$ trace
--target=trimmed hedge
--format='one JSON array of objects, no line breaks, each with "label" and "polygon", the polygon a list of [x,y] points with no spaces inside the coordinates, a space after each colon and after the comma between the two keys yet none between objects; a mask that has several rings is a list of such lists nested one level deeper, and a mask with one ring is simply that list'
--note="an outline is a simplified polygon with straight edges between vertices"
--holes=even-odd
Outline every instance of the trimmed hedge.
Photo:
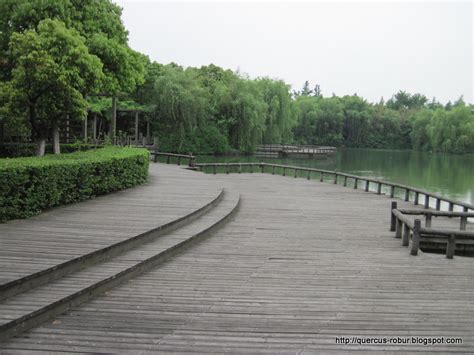
[{"label": "trimmed hedge", "polygon": [[0,159],[0,222],[18,218],[26,218],[52,207],[92,198],[96,196],[131,187],[143,183],[148,177],[149,153],[146,149],[130,148],[107,147],[97,150],[57,155],[47,155],[43,157]]},{"label": "trimmed hedge", "polygon": [[[20,157],[35,156],[37,147],[35,143],[4,143],[0,145],[0,158],[11,157],[9,158]],[[85,151],[97,148],[94,144],[80,143],[61,143],[61,153],[70,153],[78,151]],[[53,153],[53,144],[46,144],[45,150],[46,154]]]}]

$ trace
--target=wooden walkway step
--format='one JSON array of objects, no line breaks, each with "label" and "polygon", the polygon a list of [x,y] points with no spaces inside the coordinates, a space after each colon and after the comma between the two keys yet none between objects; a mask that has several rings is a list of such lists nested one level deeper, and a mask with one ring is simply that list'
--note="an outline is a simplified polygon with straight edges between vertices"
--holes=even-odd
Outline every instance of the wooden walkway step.
[{"label": "wooden walkway step", "polygon": [[185,219],[187,224],[163,235],[158,235],[144,243],[128,246],[132,249],[123,252],[110,259],[85,268],[42,286],[33,289],[5,300],[0,305],[0,342],[65,311],[71,307],[86,301],[128,279],[154,267],[191,243],[202,238],[226,221],[238,207],[239,195],[232,192],[228,192],[218,199],[216,206],[194,219]]},{"label": "wooden walkway step", "polygon": [[192,212],[175,220],[162,225],[140,234],[86,254],[82,255],[78,257],[31,274],[8,282],[0,285],[0,301],[8,298],[64,276],[70,273],[75,272],[84,267],[90,266],[98,262],[103,261],[125,251],[137,246],[155,239],[160,236],[170,232],[190,222],[206,213],[220,202],[224,194],[223,189],[218,196],[203,206]]},{"label": "wooden walkway step", "polygon": [[174,166],[151,164],[148,181],[140,186],[87,201],[52,209],[34,217],[24,220],[16,220],[0,225],[0,284],[5,284],[14,280],[49,268],[125,240],[163,225],[189,214],[216,198],[223,188],[211,181],[205,176],[198,176],[194,173]]}]

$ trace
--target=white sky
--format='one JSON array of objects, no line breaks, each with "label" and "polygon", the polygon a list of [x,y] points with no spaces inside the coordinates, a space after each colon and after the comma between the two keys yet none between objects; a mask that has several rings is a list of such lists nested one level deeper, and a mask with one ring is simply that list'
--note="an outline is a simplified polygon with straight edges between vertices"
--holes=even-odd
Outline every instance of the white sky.
[{"label": "white sky", "polygon": [[295,89],[300,89],[306,79],[313,85],[319,83],[324,96],[352,94],[356,93],[371,101],[378,101],[382,95],[386,100],[399,90],[422,93],[430,99],[434,96],[443,103],[464,96],[465,101],[472,103],[474,75],[473,68],[474,49],[473,40],[473,2],[409,2],[405,1],[391,2],[372,1],[368,2],[272,2],[268,1],[252,2],[177,2],[116,0],[123,9],[123,20],[128,31],[131,47],[162,63],[175,62],[185,67],[206,65],[211,63],[247,74],[251,77],[266,76],[283,79]]}]

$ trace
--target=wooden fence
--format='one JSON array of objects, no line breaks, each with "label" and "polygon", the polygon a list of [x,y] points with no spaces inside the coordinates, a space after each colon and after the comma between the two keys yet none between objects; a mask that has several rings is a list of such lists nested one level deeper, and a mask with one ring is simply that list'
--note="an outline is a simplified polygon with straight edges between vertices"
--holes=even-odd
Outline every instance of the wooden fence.
[{"label": "wooden fence", "polygon": [[[390,231],[396,231],[396,238],[402,238],[402,246],[409,246],[410,232],[412,233],[412,238],[411,255],[417,255],[419,248],[421,236],[428,236],[431,238],[439,238],[447,241],[446,254],[446,258],[453,258],[457,240],[470,240],[474,241],[474,232],[466,231],[467,219],[474,217],[474,213],[462,212],[448,212],[428,210],[412,209],[397,209],[397,204],[394,200],[391,207],[391,220]],[[431,227],[432,221],[432,217],[437,217],[460,218],[460,226],[459,230],[447,229],[436,229]],[[425,218],[425,226],[422,228],[420,219],[410,220],[407,215],[423,215]]]},{"label": "wooden fence", "polygon": [[300,145],[280,144],[264,144],[258,146],[256,153],[264,154],[265,153],[284,153],[289,154],[293,153],[310,154],[325,154],[327,155],[336,154],[338,148],[327,146]]},{"label": "wooden fence", "polygon": [[420,204],[420,198],[424,196],[423,205],[427,210],[430,205],[430,201],[434,201],[436,210],[441,211],[441,202],[448,203],[448,209],[451,213],[456,206],[462,208],[463,212],[474,211],[474,205],[448,198],[435,193],[430,192],[417,188],[391,182],[359,176],[345,173],[314,168],[265,163],[204,163],[195,164],[195,168],[201,171],[208,169],[213,169],[211,170],[215,175],[218,169],[223,169],[227,173],[236,172],[241,173],[243,167],[249,168],[251,173],[255,170],[262,172],[270,172],[275,175],[276,169],[282,169],[284,177],[289,172],[293,172],[295,179],[301,171],[306,174],[306,178],[309,179],[316,174],[322,183],[323,179],[329,176],[335,185],[342,179],[343,186],[348,186],[351,184],[354,190],[362,186],[366,192],[370,191],[370,187],[375,185],[375,190],[377,194],[381,194],[383,185],[390,189],[389,195],[392,199],[395,195],[396,191],[404,191],[404,201],[412,201],[416,205]]},{"label": "wooden fence", "polygon": [[181,165],[181,160],[183,159],[187,159],[188,161],[188,166],[192,168],[194,168],[195,164],[195,156],[191,155],[193,154],[191,153],[187,155],[185,154],[165,153],[166,152],[151,151],[150,154],[153,158],[154,163],[158,162],[158,158],[159,156],[163,156],[167,157],[166,163],[169,164],[171,163],[171,158],[175,158],[177,165]]}]

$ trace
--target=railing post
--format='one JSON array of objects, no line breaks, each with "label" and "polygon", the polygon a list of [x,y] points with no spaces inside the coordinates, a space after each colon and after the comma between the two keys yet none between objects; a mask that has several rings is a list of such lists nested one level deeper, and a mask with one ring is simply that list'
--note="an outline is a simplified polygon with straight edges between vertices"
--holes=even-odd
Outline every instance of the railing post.
[{"label": "railing post", "polygon": [[191,152],[188,165],[190,166],[188,167],[194,167],[195,165],[195,157],[191,155],[193,154]]},{"label": "railing post", "polygon": [[216,166],[214,163],[213,168],[213,172],[215,175],[217,171],[216,170]]},{"label": "railing post", "polygon": [[402,236],[402,229],[403,225],[402,221],[398,218],[396,218],[396,232],[395,237],[397,238],[401,238]]},{"label": "railing post", "polygon": [[158,161],[158,156],[157,152],[158,154],[158,149],[155,149],[154,154],[155,152],[154,157],[154,163],[157,163]]},{"label": "railing post", "polygon": [[454,208],[454,204],[451,202],[449,202],[449,211],[452,212]]},{"label": "railing post", "polygon": [[460,223],[460,230],[466,230],[467,222],[467,217],[465,216],[461,216]]},{"label": "railing post", "polygon": [[451,234],[448,239],[446,251],[446,256],[448,259],[452,259],[454,255],[456,242],[456,236],[453,234]]},{"label": "railing post", "polygon": [[391,185],[390,190],[390,198],[394,198],[395,188],[395,186]]},{"label": "railing post", "polygon": [[167,164],[170,164],[170,157],[168,154],[167,159]]},{"label": "railing post", "polygon": [[432,222],[432,214],[426,214],[425,217],[425,227],[427,228],[431,228]]},{"label": "railing post", "polygon": [[337,184],[338,180],[338,174],[336,173],[334,173],[334,184]]},{"label": "railing post", "polygon": [[415,191],[415,194],[414,205],[418,205],[419,203],[419,192],[417,191]]},{"label": "railing post", "polygon": [[366,180],[365,189],[366,192],[370,191],[369,190],[369,184],[370,184],[369,180]]},{"label": "railing post", "polygon": [[415,255],[414,256],[418,254],[418,252],[420,241],[420,234],[421,222],[419,219],[415,219],[414,224],[413,233],[412,246],[411,251],[411,255]]},{"label": "railing post", "polygon": [[241,174],[242,168],[242,164],[239,164],[238,173]]},{"label": "railing post", "polygon": [[463,207],[463,212],[467,212],[466,213],[468,212],[468,207],[464,206]]},{"label": "railing post", "polygon": [[320,174],[320,182],[323,182],[324,180],[324,174],[322,171]]},{"label": "railing post", "polygon": [[262,163],[260,163],[261,173],[264,173],[264,164]]},{"label": "railing post", "polygon": [[344,180],[343,185],[345,188],[347,185],[347,176],[344,176]]},{"label": "railing post", "polygon": [[226,174],[229,174],[229,163],[227,163],[226,166]]},{"label": "railing post", "polygon": [[354,180],[354,189],[357,189],[358,187],[358,180],[356,177]]},{"label": "railing post", "polygon": [[396,217],[393,212],[394,209],[397,209],[397,203],[396,201],[392,201],[391,204],[391,208],[390,212],[391,218],[390,231],[395,231],[396,229]]},{"label": "railing post", "polygon": [[298,169],[294,169],[294,178],[297,178]]},{"label": "railing post", "polygon": [[378,183],[377,190],[377,194],[379,194],[380,196],[381,192],[382,184],[380,183]]},{"label": "railing post", "polygon": [[429,202],[430,196],[427,194],[425,194],[425,197],[424,208],[427,209],[429,208]]},{"label": "railing post", "polygon": [[272,169],[272,175],[276,174],[275,173],[275,167],[273,164]]},{"label": "railing post", "polygon": [[403,228],[402,245],[403,246],[408,246],[409,244],[410,230],[409,226],[405,223]]},{"label": "railing post", "polygon": [[410,191],[409,189],[405,189],[405,201],[407,201],[408,203],[410,195]]},{"label": "railing post", "polygon": [[283,168],[283,176],[286,176],[286,168]]},{"label": "railing post", "polygon": [[181,165],[181,157],[179,156],[178,158],[177,165]]},{"label": "railing post", "polygon": [[441,208],[441,200],[438,198],[436,198],[436,210],[438,210],[438,212]]},{"label": "railing post", "polygon": [[307,180],[310,180],[310,176],[311,172],[309,169],[307,172]]}]

